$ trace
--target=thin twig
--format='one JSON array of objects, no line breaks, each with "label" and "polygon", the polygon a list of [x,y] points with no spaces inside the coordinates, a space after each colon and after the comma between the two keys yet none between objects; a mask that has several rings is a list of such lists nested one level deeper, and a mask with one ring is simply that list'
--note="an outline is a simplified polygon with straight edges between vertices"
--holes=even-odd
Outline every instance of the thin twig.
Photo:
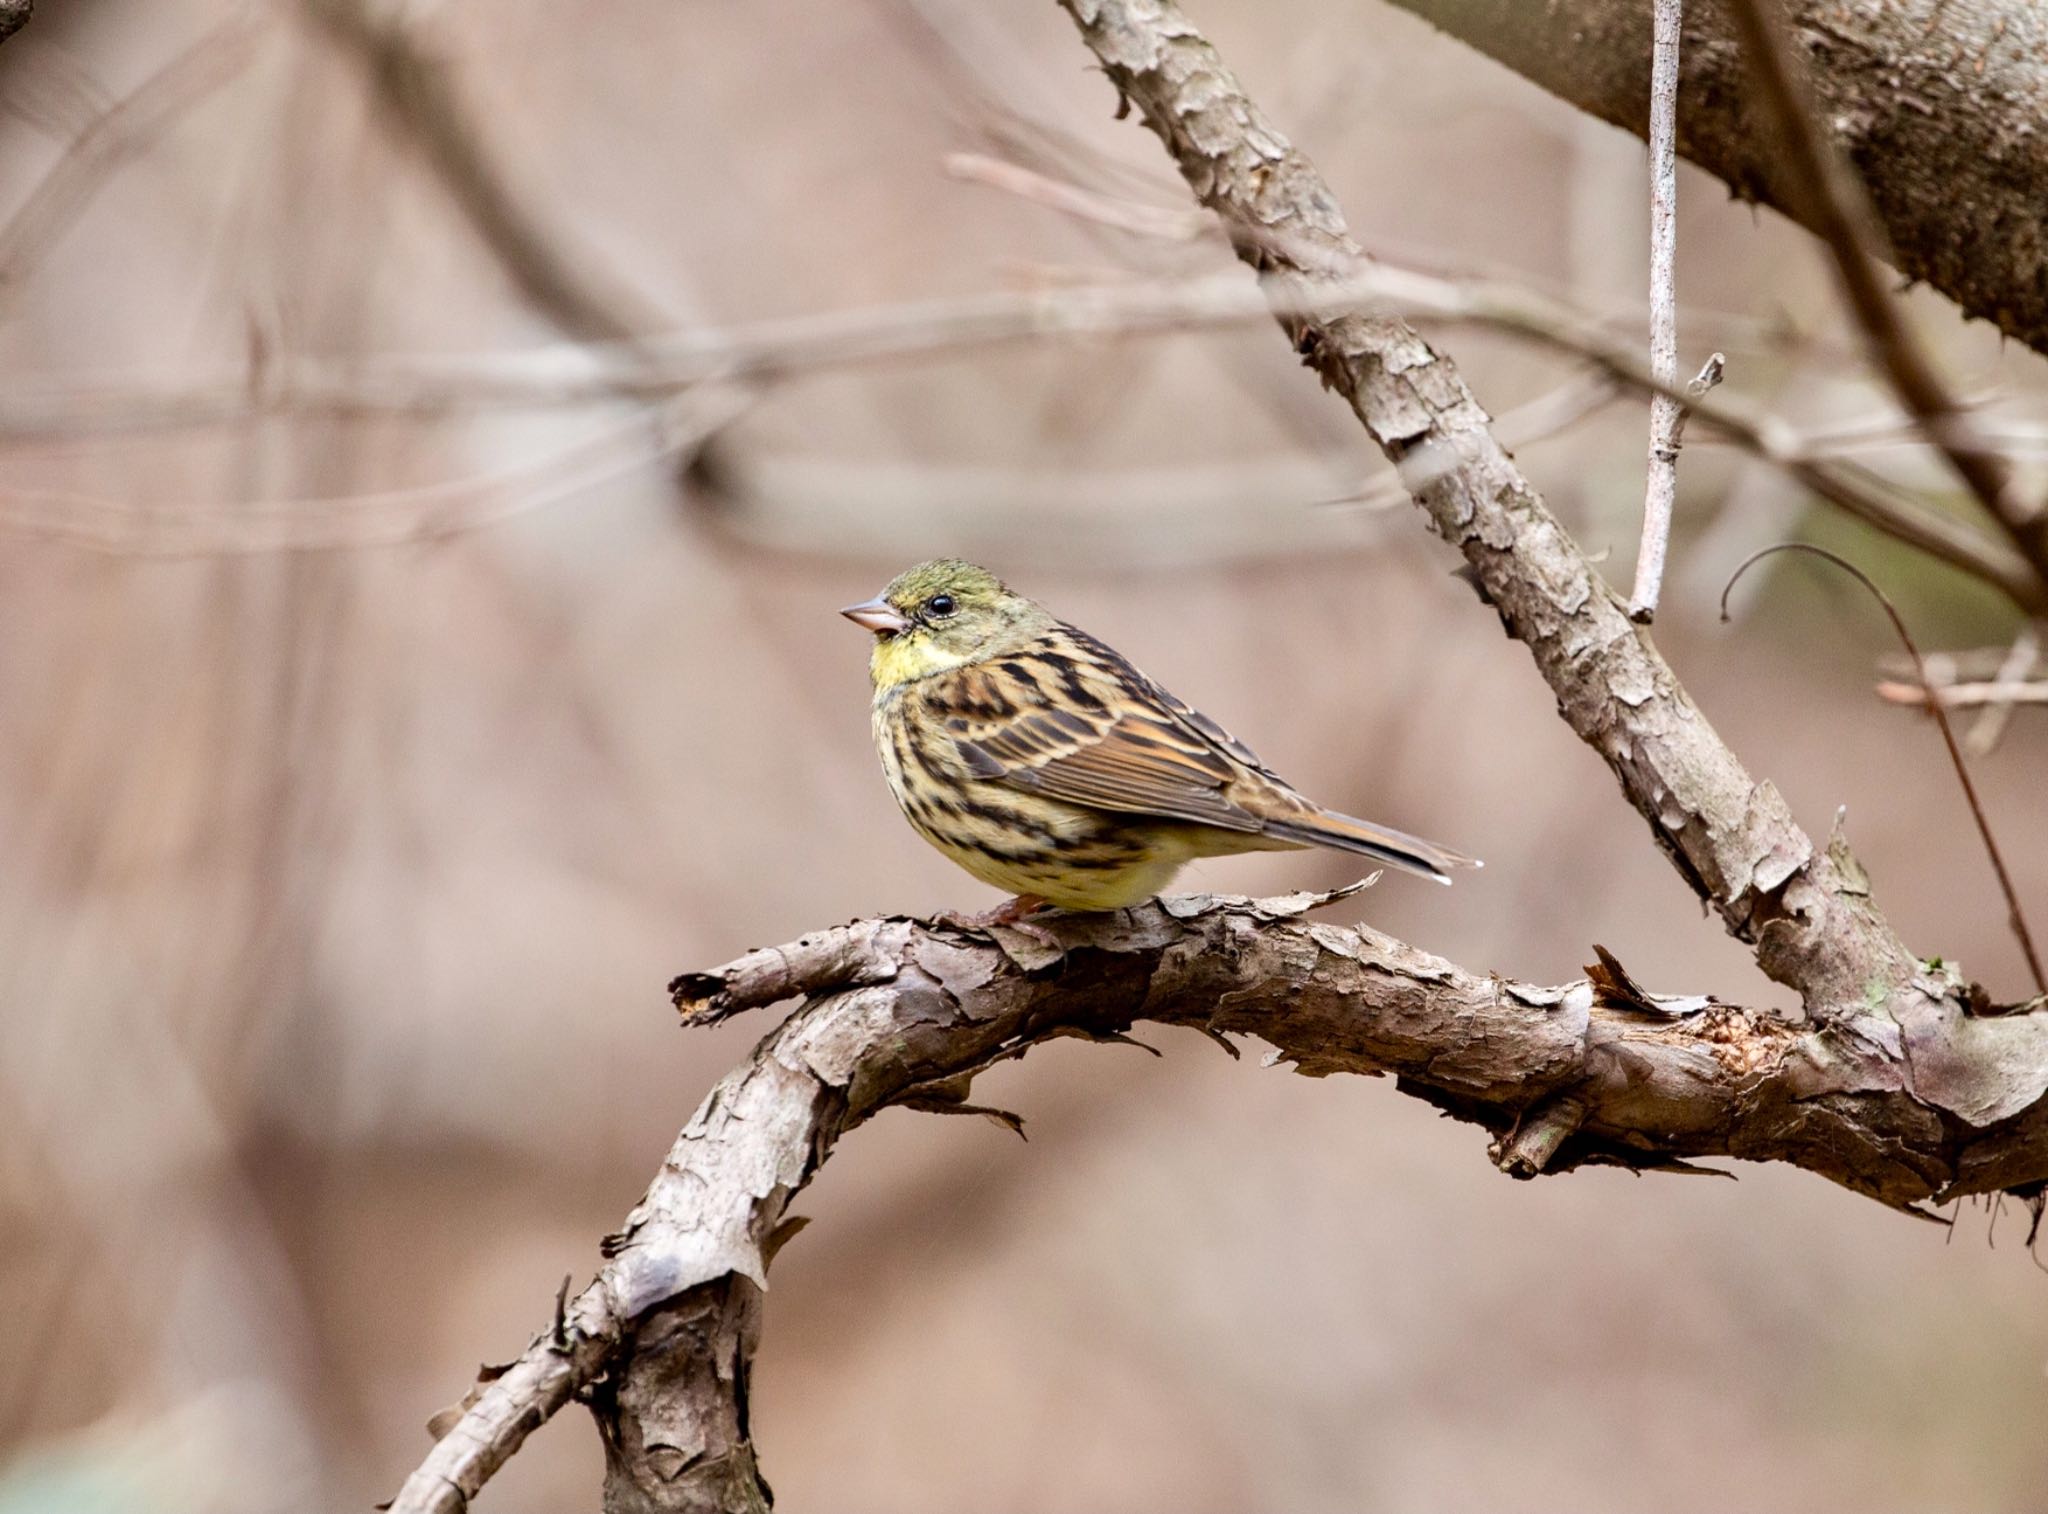
[{"label": "thin twig", "polygon": [[536,459],[494,472],[414,486],[334,497],[256,500],[220,506],[193,502],[136,504],[66,491],[0,487],[0,530],[118,556],[173,558],[363,550],[446,538],[485,528],[588,492],[668,457],[692,454],[746,409],[753,397],[744,388],[716,386],[693,390]]},{"label": "thin twig", "polygon": [[[2006,686],[2026,684],[2039,664],[2042,649],[2036,623],[2030,622],[2020,628],[1994,676],[1993,683]],[[1973,756],[1984,757],[1994,750],[2009,723],[2015,701],[2007,699],[1993,699],[1987,703],[1965,738],[1965,745]]]},{"label": "thin twig", "polygon": [[2019,497],[2018,479],[2009,461],[1980,434],[1973,414],[1954,397],[1936,364],[1904,320],[1881,262],[1882,236],[1861,183],[1823,129],[1804,79],[1800,77],[1784,23],[1770,9],[1776,0],[1732,0],[1731,13],[1776,135],[1781,157],[1793,172],[1794,190],[1833,257],[1842,292],[1880,367],[1931,443],[2007,533],[2044,585],[2048,585],[2048,510]]},{"label": "thin twig", "polygon": [[1155,240],[1186,242],[1217,235],[1213,218],[1200,213],[1161,208],[1091,190],[990,155],[954,151],[942,160],[949,177],[993,188],[1083,221]]},{"label": "thin twig", "polygon": [[[1677,234],[1675,146],[1676,113],[1683,0],[1654,0],[1651,88],[1648,121],[1651,187],[1650,277],[1649,281],[1651,370],[1661,383],[1675,385],[1677,378],[1675,263]],[[1631,620],[1646,624],[1655,620],[1676,497],[1676,469],[1684,411],[1668,393],[1651,399],[1643,529],[1629,611]]]},{"label": "thin twig", "polygon": [[1988,680],[1931,685],[1893,680],[1882,680],[1874,687],[1878,696],[1892,703],[1921,707],[1934,703],[1946,708],[1977,708],[2010,707],[2020,704],[2048,704],[2048,682]]},{"label": "thin twig", "polygon": [[[1925,701],[1936,720],[1961,787],[2008,906],[2009,920],[2040,993],[2048,994],[2048,976],[2037,953],[2017,894],[1941,698],[1931,697]],[[1802,551],[1834,564],[1860,582],[1882,606],[1916,668],[1922,687],[1931,690],[1936,686],[1926,660],[1892,600],[1866,572],[1836,552],[1815,544],[1795,541],[1772,544],[1753,553],[1734,569],[1722,591],[1720,608],[1722,621],[1730,619],[1727,604],[1730,591],[1751,566],[1767,556],[1786,551]]]}]

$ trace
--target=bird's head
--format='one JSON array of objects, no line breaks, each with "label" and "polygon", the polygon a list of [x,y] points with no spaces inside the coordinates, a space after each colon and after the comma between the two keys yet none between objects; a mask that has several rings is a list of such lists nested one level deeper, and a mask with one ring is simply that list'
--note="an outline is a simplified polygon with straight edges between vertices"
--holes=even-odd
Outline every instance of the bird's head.
[{"label": "bird's head", "polygon": [[896,577],[877,598],[847,608],[840,613],[874,633],[876,640],[870,667],[876,687],[883,689],[997,656],[1024,646],[1053,624],[1051,616],[1032,601],[1011,591],[988,570],[959,560],[949,559],[921,563]]}]

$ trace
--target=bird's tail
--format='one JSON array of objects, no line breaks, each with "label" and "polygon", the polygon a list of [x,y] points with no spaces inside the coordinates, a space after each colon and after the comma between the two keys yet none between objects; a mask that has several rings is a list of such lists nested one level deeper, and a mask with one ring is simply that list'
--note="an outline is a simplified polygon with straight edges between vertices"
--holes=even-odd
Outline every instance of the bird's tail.
[{"label": "bird's tail", "polygon": [[1356,853],[1430,878],[1447,885],[1451,883],[1450,871],[1457,868],[1478,868],[1482,862],[1430,841],[1329,810],[1316,810],[1296,819],[1266,821],[1262,831],[1274,839]]}]

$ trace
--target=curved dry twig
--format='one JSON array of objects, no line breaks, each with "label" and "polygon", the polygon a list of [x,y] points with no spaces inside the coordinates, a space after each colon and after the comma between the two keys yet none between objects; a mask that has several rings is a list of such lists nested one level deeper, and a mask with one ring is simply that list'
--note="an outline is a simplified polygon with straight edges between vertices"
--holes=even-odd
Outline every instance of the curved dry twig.
[{"label": "curved dry twig", "polygon": [[[1952,765],[2008,907],[2008,919],[2040,993],[2048,996],[2048,981],[2028,927],[2018,895],[1941,698],[1930,695],[1925,702],[1939,727]],[[1734,569],[1723,588],[1719,610],[1724,623],[1729,619],[1728,597],[1735,585],[1755,563],[1778,552],[1795,551],[1809,553],[1852,575],[1880,604],[1915,667],[1922,689],[1932,691],[1935,685],[1927,661],[1893,601],[1864,570],[1835,551],[1813,543],[1790,541],[1769,545],[1750,554]]]}]

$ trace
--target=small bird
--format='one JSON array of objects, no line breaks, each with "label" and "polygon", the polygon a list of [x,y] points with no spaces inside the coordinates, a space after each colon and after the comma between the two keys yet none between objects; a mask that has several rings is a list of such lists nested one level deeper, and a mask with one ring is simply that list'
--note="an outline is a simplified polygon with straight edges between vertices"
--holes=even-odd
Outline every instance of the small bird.
[{"label": "small bird", "polygon": [[1448,883],[1450,869],[1481,864],[1441,845],[1322,808],[1293,789],[1217,723],[1179,700],[1104,643],[1007,588],[993,573],[960,560],[935,560],[902,572],[878,597],[840,612],[876,636],[871,658],[873,732],[889,787],[910,823],[927,841],[975,877],[1016,895],[1007,905],[966,923],[1016,922],[1045,903],[1080,912],[1117,909],[1154,896],[1192,858],[1321,846],[1354,853]]}]

